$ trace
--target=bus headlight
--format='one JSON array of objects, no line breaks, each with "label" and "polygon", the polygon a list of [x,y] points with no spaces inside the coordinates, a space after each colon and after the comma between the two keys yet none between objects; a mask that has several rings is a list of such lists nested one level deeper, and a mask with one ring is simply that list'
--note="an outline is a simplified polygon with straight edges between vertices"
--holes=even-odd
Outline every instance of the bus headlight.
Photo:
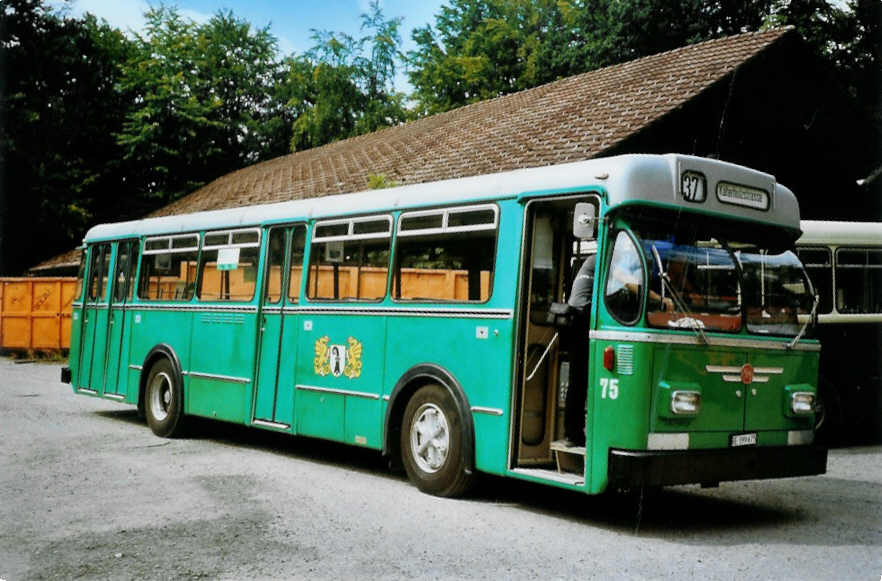
[{"label": "bus headlight", "polygon": [[815,394],[811,392],[793,392],[791,398],[791,405],[790,403],[791,411],[795,414],[808,414],[813,413],[814,409]]},{"label": "bus headlight", "polygon": [[694,391],[687,391],[677,390],[672,393],[671,398],[671,410],[674,414],[681,415],[695,415],[699,413],[701,405],[701,396],[700,392]]}]

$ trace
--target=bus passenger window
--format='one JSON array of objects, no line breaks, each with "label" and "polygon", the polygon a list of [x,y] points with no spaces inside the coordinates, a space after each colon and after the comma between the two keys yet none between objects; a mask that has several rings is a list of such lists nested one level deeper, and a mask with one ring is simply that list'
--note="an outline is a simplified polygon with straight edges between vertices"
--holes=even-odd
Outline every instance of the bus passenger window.
[{"label": "bus passenger window", "polygon": [[827,314],[832,312],[833,304],[833,272],[831,252],[826,248],[798,248],[797,253],[807,272],[815,290],[819,295],[818,313]]},{"label": "bus passenger window", "polygon": [[305,250],[306,228],[302,224],[294,227],[292,234],[292,241],[290,263],[289,290],[289,300],[292,302],[298,302],[299,298],[303,269],[303,265]]},{"label": "bus passenger window", "polygon": [[270,232],[268,246],[268,251],[267,262],[268,260],[265,300],[266,304],[274,304],[280,302],[282,295],[282,274],[285,256],[286,229],[282,228],[273,228]]},{"label": "bus passenger window", "polygon": [[73,297],[74,302],[78,301],[82,299],[82,293],[84,286],[84,281],[86,261],[86,253],[84,248],[80,253],[80,259],[78,267],[78,271],[76,285]]},{"label": "bus passenger window", "polygon": [[196,297],[201,301],[219,301],[246,302],[252,300],[255,294],[260,246],[258,229],[250,230],[206,233],[199,264],[199,288]]},{"label": "bus passenger window", "polygon": [[497,206],[478,206],[443,210],[423,211],[402,214],[397,239],[396,262],[393,281],[393,295],[396,300],[486,302],[491,297],[496,242]]},{"label": "bus passenger window", "polygon": [[[310,252],[309,277],[307,283],[307,294],[310,299],[327,300],[381,300],[386,294],[391,233],[391,217],[387,216],[318,222],[315,227]],[[292,286],[292,293],[297,292]]]},{"label": "bus passenger window", "polygon": [[[305,238],[305,226],[298,225],[293,227],[275,227],[270,232],[268,254],[268,264],[265,302],[269,304],[279,303],[284,293],[283,288],[283,271],[285,264],[285,258],[290,246],[289,298],[291,302],[298,302],[303,266]],[[290,229],[292,237],[291,241],[286,243],[286,234]]]},{"label": "bus passenger window", "polygon": [[198,252],[198,234],[179,235],[145,239],[138,285],[138,298],[147,301],[188,301],[193,298]]},{"label": "bus passenger window", "polygon": [[616,319],[625,324],[632,324],[636,322],[640,313],[643,284],[643,270],[637,248],[631,238],[624,231],[620,231],[617,235],[608,273],[605,297],[607,308]]},{"label": "bus passenger window", "polygon": [[115,273],[112,295],[112,299],[114,303],[124,302],[129,292],[131,271],[130,266],[131,259],[130,254],[130,244],[127,242],[120,242],[118,248],[116,267],[116,275]]},{"label": "bus passenger window", "polygon": [[882,282],[882,251],[867,249],[838,249],[836,255],[836,307],[838,312],[844,314],[861,314],[882,313]]},{"label": "bus passenger window", "polygon": [[128,287],[126,300],[130,301],[134,298],[135,292],[135,277],[137,273],[137,269],[139,262],[139,256],[140,246],[137,241],[130,242],[131,254],[129,261]]},{"label": "bus passenger window", "polygon": [[101,245],[92,247],[91,253],[92,259],[92,264],[88,295],[89,301],[103,301],[106,296],[106,290],[109,273],[109,269],[111,254],[111,249],[109,244],[103,244]]}]

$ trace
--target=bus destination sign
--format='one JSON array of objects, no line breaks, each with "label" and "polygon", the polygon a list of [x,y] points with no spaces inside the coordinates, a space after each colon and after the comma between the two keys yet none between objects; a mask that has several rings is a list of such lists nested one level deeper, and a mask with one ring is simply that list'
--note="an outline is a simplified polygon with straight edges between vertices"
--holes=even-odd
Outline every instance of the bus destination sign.
[{"label": "bus destination sign", "polygon": [[717,197],[721,202],[763,210],[769,210],[769,194],[765,190],[727,182],[718,182],[716,189]]}]

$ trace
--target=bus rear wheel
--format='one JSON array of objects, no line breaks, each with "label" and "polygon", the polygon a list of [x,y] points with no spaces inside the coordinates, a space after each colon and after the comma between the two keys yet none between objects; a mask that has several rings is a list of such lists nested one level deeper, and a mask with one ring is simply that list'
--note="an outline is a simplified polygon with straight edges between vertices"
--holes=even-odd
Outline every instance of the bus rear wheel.
[{"label": "bus rear wheel", "polygon": [[148,425],[154,434],[163,437],[172,437],[179,436],[183,429],[183,392],[182,387],[177,379],[171,362],[164,358],[159,360],[151,367],[147,380],[145,391],[145,413]]},{"label": "bus rear wheel", "polygon": [[419,389],[410,400],[405,409],[401,432],[400,449],[404,466],[410,480],[423,492],[446,497],[460,496],[472,485],[473,476],[465,465],[462,432],[462,420],[451,394],[440,385],[430,384]]}]

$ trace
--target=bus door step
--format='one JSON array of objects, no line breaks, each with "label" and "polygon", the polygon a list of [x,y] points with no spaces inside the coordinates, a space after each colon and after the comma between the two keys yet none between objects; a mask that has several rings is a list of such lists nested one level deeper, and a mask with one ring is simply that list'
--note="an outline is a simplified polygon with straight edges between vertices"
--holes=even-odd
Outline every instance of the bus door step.
[{"label": "bus door step", "polygon": [[584,473],[584,466],[586,450],[585,446],[567,446],[566,440],[557,440],[550,444],[557,468],[559,473],[575,473],[580,474]]}]

